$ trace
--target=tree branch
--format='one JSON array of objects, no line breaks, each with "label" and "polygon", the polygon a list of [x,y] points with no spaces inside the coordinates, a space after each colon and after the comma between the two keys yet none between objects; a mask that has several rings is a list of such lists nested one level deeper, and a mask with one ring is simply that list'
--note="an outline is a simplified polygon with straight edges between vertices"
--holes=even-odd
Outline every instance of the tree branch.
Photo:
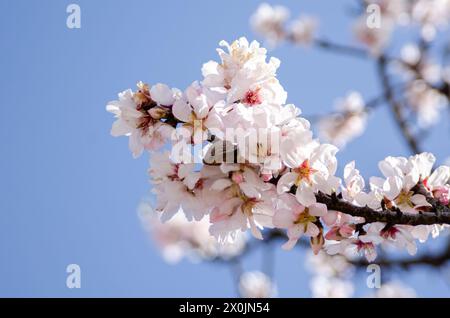
[{"label": "tree branch", "polygon": [[387,71],[387,62],[386,57],[382,56],[378,59],[377,64],[379,77],[381,82],[386,99],[391,108],[395,120],[400,130],[410,149],[413,154],[422,153],[417,140],[412,133],[406,120],[403,114],[402,106],[399,102],[395,100],[394,94]]},{"label": "tree branch", "polygon": [[420,212],[417,214],[410,214],[397,211],[388,210],[378,211],[372,209],[366,206],[364,207],[359,207],[337,197],[324,194],[319,192],[316,196],[317,202],[325,204],[329,210],[335,210],[357,217],[364,217],[366,223],[381,222],[390,224],[419,225],[450,224],[450,208],[434,201],[433,207],[436,212]]},{"label": "tree branch", "polygon": [[369,56],[368,52],[364,49],[356,47],[339,44],[331,42],[327,40],[321,39],[315,39],[314,42],[315,45],[320,48],[343,54],[361,58],[368,58]]}]

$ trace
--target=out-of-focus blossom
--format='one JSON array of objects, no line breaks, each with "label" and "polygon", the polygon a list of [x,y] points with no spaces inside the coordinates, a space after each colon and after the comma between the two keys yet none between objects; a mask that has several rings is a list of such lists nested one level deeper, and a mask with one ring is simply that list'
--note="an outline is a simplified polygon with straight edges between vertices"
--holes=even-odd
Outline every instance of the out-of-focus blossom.
[{"label": "out-of-focus blossom", "polygon": [[409,19],[409,5],[408,0],[394,0],[396,1],[388,0],[365,0],[367,7],[372,4],[373,5],[377,5],[380,10],[382,17],[381,22],[384,19],[388,19],[393,21],[399,24],[405,24]]},{"label": "out-of-focus blossom", "polygon": [[277,289],[275,285],[269,277],[263,273],[258,271],[253,271],[249,272],[242,273],[240,280],[239,285],[239,290],[242,297],[247,298],[265,298],[276,297],[277,293]]},{"label": "out-of-focus blossom", "polygon": [[380,288],[376,290],[374,294],[369,297],[377,298],[413,298],[417,297],[415,290],[412,288],[403,284],[403,283],[396,281],[391,281],[387,283],[382,284]]},{"label": "out-of-focus blossom", "polygon": [[412,10],[412,17],[415,21],[420,23],[422,27],[422,34],[423,38],[429,41],[433,40],[438,29],[447,26],[450,19],[450,0],[419,0],[414,3]]},{"label": "out-of-focus blossom", "polygon": [[361,95],[357,92],[351,92],[345,99],[339,100],[336,106],[336,113],[321,118],[318,124],[320,134],[324,139],[337,146],[342,147],[353,139],[359,136],[364,132],[367,122],[367,118],[368,116],[365,110],[365,105]]},{"label": "out-of-focus blossom", "polygon": [[354,288],[353,284],[349,281],[334,277],[314,276],[310,282],[310,286],[312,294],[312,297],[319,298],[348,298],[352,296],[354,292]]},{"label": "out-of-focus blossom", "polygon": [[318,26],[318,20],[313,17],[302,15],[292,22],[290,26],[290,37],[294,43],[304,45],[308,45],[312,43]]},{"label": "out-of-focus blossom", "polygon": [[307,268],[315,275],[323,276],[328,277],[335,277],[346,278],[350,277],[354,270],[354,266],[350,263],[346,257],[342,255],[329,255],[323,251],[322,251],[316,255],[312,253],[307,253]]},{"label": "out-of-focus blossom", "polygon": [[402,61],[410,65],[415,65],[419,62],[421,57],[421,53],[419,48],[416,44],[410,43],[402,47],[400,54]]},{"label": "out-of-focus blossom", "polygon": [[372,55],[377,56],[382,53],[383,49],[388,45],[394,28],[394,22],[390,19],[382,19],[381,23],[379,28],[369,28],[367,24],[367,15],[363,15],[359,18],[358,18],[353,27],[353,31],[357,40],[361,43],[367,47]]},{"label": "out-of-focus blossom", "polygon": [[413,111],[417,113],[418,119],[418,123],[421,127],[425,128],[437,122],[441,116],[441,112],[446,106],[446,101],[445,97],[436,90],[430,87],[428,84],[421,80],[415,80],[407,89],[406,96],[408,100],[408,105],[410,105]]},{"label": "out-of-focus blossom", "polygon": [[262,3],[258,8],[256,12],[251,16],[250,21],[252,27],[255,32],[267,40],[271,45],[275,45],[284,39],[286,35],[286,33],[284,29],[284,25],[289,17],[290,14],[288,9],[286,7],[278,5],[272,6],[266,3]]},{"label": "out-of-focus blossom", "polygon": [[219,257],[224,259],[228,259],[241,254],[245,248],[246,238],[246,234],[239,234],[233,244],[220,244],[209,232],[209,221],[207,217],[199,221],[188,221],[182,212],[178,213],[169,221],[165,223],[161,222],[157,214],[153,209],[149,201],[142,201],[138,209],[138,213],[144,228],[150,232],[157,245],[160,249],[165,260],[170,263],[175,263],[179,261],[184,257],[188,257],[191,261],[207,260]]}]

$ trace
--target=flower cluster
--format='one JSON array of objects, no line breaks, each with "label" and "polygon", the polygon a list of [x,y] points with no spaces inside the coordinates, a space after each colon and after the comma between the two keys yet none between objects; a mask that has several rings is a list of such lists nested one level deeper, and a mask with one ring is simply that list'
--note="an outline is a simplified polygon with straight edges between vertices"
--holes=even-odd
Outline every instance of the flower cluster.
[{"label": "flower cluster", "polygon": [[[166,245],[173,246],[183,241],[203,249],[203,244],[209,244],[209,239],[199,230],[191,237],[182,236],[184,227],[173,221],[182,216],[184,222],[204,222],[210,234],[222,243],[235,242],[243,232],[249,231],[257,239],[264,239],[264,228],[286,229],[288,239],[283,248],[292,249],[301,237],[308,237],[314,254],[323,249],[330,254],[345,253],[352,251],[363,253],[370,261],[376,257],[376,245],[389,244],[416,253],[415,239],[425,240],[429,233],[438,234],[443,226],[429,225],[388,224],[381,221],[369,223],[362,217],[352,215],[351,211],[333,209],[321,200],[321,196],[346,202],[355,207],[368,207],[374,214],[387,210],[411,215],[440,208],[448,210],[450,167],[442,166],[432,172],[435,157],[427,152],[410,158],[387,157],[379,166],[384,178],[372,177],[366,191],[366,184],[353,162],[345,166],[343,181],[336,176],[338,148],[314,138],[308,121],[300,116],[300,110],[292,104],[286,104],[287,94],[275,76],[281,61],[275,58],[267,59],[266,50],[255,41],[250,43],[243,37],[229,44],[223,40],[218,51],[220,62],[208,61],[202,68],[203,79],[193,83],[183,92],[160,83],[153,86],[139,83],[136,93],[129,90],[119,94],[119,100],[110,103],[106,108],[117,116],[111,134],[129,136],[131,153],[136,157],[145,149],[151,151],[149,174],[156,199],[155,208],[162,221],[174,222],[172,230],[157,234]],[[165,144],[171,146],[170,150],[155,152]],[[353,106],[349,111],[359,111]]]}]

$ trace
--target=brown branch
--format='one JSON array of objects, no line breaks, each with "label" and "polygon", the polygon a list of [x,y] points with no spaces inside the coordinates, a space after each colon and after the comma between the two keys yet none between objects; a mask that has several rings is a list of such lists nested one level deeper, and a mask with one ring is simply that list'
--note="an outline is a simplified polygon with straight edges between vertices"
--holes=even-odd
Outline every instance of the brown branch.
[{"label": "brown branch", "polygon": [[334,52],[361,58],[368,58],[369,56],[368,52],[364,49],[357,47],[350,46],[334,43],[327,40],[321,39],[315,39],[314,42],[315,45],[320,48],[332,51]]},{"label": "brown branch", "polygon": [[396,122],[400,130],[410,149],[413,154],[422,153],[417,140],[411,131],[409,126],[405,118],[404,118],[402,106],[395,98],[391,83],[389,77],[387,73],[387,60],[385,56],[381,56],[378,60],[377,64],[379,77],[383,88],[384,94],[386,97],[387,101],[390,106]]},{"label": "brown branch", "polygon": [[359,207],[352,204],[335,196],[327,195],[319,192],[316,196],[317,202],[325,204],[329,210],[333,210],[340,211],[346,214],[357,217],[364,217],[366,223],[381,222],[392,224],[419,225],[450,224],[450,208],[434,201],[433,207],[436,212],[420,212],[417,214],[413,214],[403,213],[399,211],[388,210],[378,211],[372,209],[366,206],[364,207]]}]

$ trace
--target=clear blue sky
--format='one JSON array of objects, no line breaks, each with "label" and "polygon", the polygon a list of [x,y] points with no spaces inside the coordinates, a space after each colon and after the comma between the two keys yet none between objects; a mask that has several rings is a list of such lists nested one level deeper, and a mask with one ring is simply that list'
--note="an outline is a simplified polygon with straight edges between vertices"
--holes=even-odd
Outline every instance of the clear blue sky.
[{"label": "clear blue sky", "polygon": [[[6,0],[0,2],[0,57],[1,99],[0,133],[2,138],[0,174],[0,296],[235,296],[228,268],[205,264],[195,265],[185,262],[172,266],[166,265],[141,227],[136,212],[136,206],[149,189],[146,173],[147,157],[133,160],[127,148],[127,139],[114,139],[108,134],[114,118],[105,111],[105,104],[116,97],[117,92],[134,86],[139,79],[153,84],[159,81],[182,89],[199,77],[202,63],[216,58],[215,48],[222,38],[230,41],[240,36],[254,37],[247,20],[260,2],[254,1],[137,1],[78,0],[82,14],[82,27],[78,31],[66,28],[66,6],[73,1],[40,1]],[[372,64],[313,50],[303,50],[286,45],[269,52],[282,60],[279,78],[289,94],[288,100],[302,108],[305,114],[323,113],[330,109],[335,98],[344,95],[351,89],[360,90],[366,98],[375,97],[378,89]],[[376,174],[376,163],[387,155],[403,155],[407,152],[388,113],[380,109],[374,115],[365,135],[348,146],[339,156],[342,163],[355,159],[364,175]],[[321,33],[338,42],[350,42],[348,8],[353,1],[310,1],[283,2],[295,13],[307,12],[321,16]],[[302,251],[283,252],[280,247],[277,251],[276,276],[281,296],[309,296],[308,275],[304,273]],[[441,278],[424,268],[410,273],[395,276],[414,286],[421,296],[450,296],[449,288]],[[439,132],[448,137],[448,120],[444,119],[441,128],[431,135],[426,148],[442,159],[449,155],[448,143],[443,146],[439,141]],[[82,288],[68,290],[65,285],[66,266],[71,263],[80,264],[82,272]],[[246,269],[258,269],[262,255],[255,253],[245,264]],[[356,284],[363,285],[366,277],[358,275]]]}]

